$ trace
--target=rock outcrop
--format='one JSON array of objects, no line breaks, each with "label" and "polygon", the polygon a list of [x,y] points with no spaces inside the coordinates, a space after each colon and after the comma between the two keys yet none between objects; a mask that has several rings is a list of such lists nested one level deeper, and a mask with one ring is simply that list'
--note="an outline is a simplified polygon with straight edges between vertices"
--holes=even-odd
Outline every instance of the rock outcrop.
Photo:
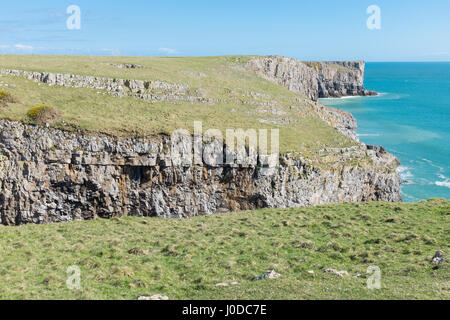
[{"label": "rock outcrop", "polygon": [[[104,135],[85,135],[0,119],[0,188],[0,224],[17,225],[28,223],[45,223],[130,215],[180,218],[236,210],[276,207],[310,206],[319,204],[378,200],[389,201],[401,201],[400,180],[395,170],[398,165],[396,158],[377,147],[368,147],[362,144],[351,148],[322,150],[321,160],[339,165],[322,166],[295,154],[281,155],[279,165],[267,168],[267,162],[256,155],[250,155],[249,160],[243,164],[211,165],[189,165],[179,160],[184,158],[183,151],[178,158],[168,151],[171,145],[169,137],[159,136],[147,139],[113,137]],[[362,164],[354,165],[355,159],[359,159]]]},{"label": "rock outcrop", "polygon": [[127,96],[145,100],[150,102],[167,101],[212,102],[211,100],[204,97],[198,92],[190,91],[188,84],[176,84],[159,81],[147,81],[136,79],[119,79],[81,75],[41,72],[0,68],[0,75],[21,77],[51,86],[61,86],[71,88],[87,88],[99,90],[104,90],[108,94],[117,97],[123,97]]},{"label": "rock outcrop", "polygon": [[329,125],[337,130],[346,136],[356,141],[360,141],[357,135],[357,122],[351,113],[335,108],[326,106],[317,102],[311,101],[303,102],[309,104],[315,112],[318,118],[322,119],[324,121]]},{"label": "rock outcrop", "polygon": [[260,76],[268,80],[283,86],[292,91],[301,94],[309,99],[316,100],[320,98],[352,96],[362,96],[375,95],[377,93],[364,89],[364,79],[365,61],[325,62],[303,62],[297,59],[279,56],[253,57],[246,65],[246,67]]},{"label": "rock outcrop", "polygon": [[144,68],[144,66],[136,64],[127,64],[129,63],[123,64],[111,63],[107,63],[107,65],[115,67],[121,69],[140,69]]}]

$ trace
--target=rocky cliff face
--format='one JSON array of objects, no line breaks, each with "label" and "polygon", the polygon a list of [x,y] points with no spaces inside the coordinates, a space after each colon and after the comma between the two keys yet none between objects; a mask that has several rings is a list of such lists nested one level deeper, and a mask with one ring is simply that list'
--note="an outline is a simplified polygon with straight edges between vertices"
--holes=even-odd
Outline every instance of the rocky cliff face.
[{"label": "rocky cliff face", "polygon": [[[381,148],[362,145],[347,149],[321,150],[322,161],[339,164],[326,169],[298,155],[283,155],[277,167],[267,167],[267,162],[256,155],[251,155],[246,163],[238,165],[193,165],[183,164],[169,152],[170,142],[168,137],[160,136],[149,139],[117,138],[103,135],[89,136],[5,120],[0,120],[0,188],[0,224],[17,225],[27,223],[46,223],[128,215],[168,217],[189,217],[197,215],[256,208],[306,206],[319,204],[376,200],[391,201],[401,201],[400,181],[395,169],[399,162]],[[367,165],[354,166],[353,159],[366,159]]]},{"label": "rocky cliff face", "polygon": [[[395,169],[400,163],[382,148],[359,144],[353,148],[320,150],[314,157],[305,159],[301,154],[285,154],[276,159],[250,154],[237,153],[236,159],[246,159],[242,162],[223,164],[203,160],[193,165],[184,161],[191,146],[182,143],[177,154],[173,155],[170,137],[160,135],[147,138],[121,138],[98,134],[76,133],[0,119],[0,224],[17,225],[28,223],[45,223],[130,215],[179,218],[230,211],[274,207],[294,207],[333,203],[380,200],[385,201],[401,201],[400,179]],[[314,101],[321,97],[375,94],[363,88],[364,62],[307,62],[281,57],[258,57],[251,60],[244,66],[259,75],[306,97],[297,97],[299,104],[345,135],[357,141],[356,122],[351,114],[337,109],[326,107]],[[128,96],[152,102],[162,101],[219,102],[186,84],[176,84],[157,81],[148,81],[5,69],[0,69],[2,75],[22,77],[52,86],[94,88],[116,97]],[[137,68],[142,66],[121,65],[117,68]],[[220,152],[225,156],[229,150],[221,146]],[[204,160],[208,151],[206,147],[203,151]]]},{"label": "rocky cliff face", "polygon": [[377,94],[364,88],[364,76],[365,62],[361,61],[335,62],[303,62],[296,59],[278,56],[269,56],[267,57],[257,57],[252,59],[247,63],[246,67],[262,77],[285,87],[294,92],[301,94],[310,99],[315,100],[319,98],[350,96],[355,96],[359,95],[364,96]]}]

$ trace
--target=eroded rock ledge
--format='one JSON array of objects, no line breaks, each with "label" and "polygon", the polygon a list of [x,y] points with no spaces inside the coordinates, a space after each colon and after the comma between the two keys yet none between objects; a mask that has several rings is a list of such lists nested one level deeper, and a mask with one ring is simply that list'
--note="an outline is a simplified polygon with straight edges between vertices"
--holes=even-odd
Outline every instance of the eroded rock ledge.
[{"label": "eroded rock ledge", "polygon": [[278,56],[265,56],[252,58],[246,65],[246,67],[260,76],[268,80],[283,86],[294,92],[299,93],[308,98],[316,101],[320,98],[352,96],[365,96],[376,95],[376,92],[371,91],[364,89],[364,79],[365,61],[303,62],[297,59]]},{"label": "eroded rock ledge", "polygon": [[191,91],[188,84],[177,84],[160,81],[147,81],[131,79],[119,79],[100,77],[69,74],[29,71],[13,69],[8,69],[0,68],[0,75],[20,77],[43,83],[50,86],[61,86],[71,88],[87,88],[100,90],[104,90],[110,95],[117,97],[123,97],[127,96],[144,100],[151,102],[166,101],[213,102],[212,100],[205,97],[200,92]]},{"label": "eroded rock ledge", "polygon": [[[278,166],[269,170],[257,155],[243,165],[210,166],[204,165],[172,165],[177,162],[168,152],[170,145],[169,137],[159,136],[150,139],[120,138],[103,135],[90,136],[0,119],[0,151],[2,155],[0,163],[0,224],[17,225],[28,223],[45,223],[130,215],[180,218],[228,211],[272,207],[293,207],[332,203],[379,200],[386,201],[401,201],[400,180],[395,170],[398,165],[397,159],[380,148],[361,145],[352,148],[323,150],[322,158],[332,163],[339,163],[338,166],[321,167],[298,154],[282,155]],[[354,165],[354,159],[366,159],[367,165]]]}]

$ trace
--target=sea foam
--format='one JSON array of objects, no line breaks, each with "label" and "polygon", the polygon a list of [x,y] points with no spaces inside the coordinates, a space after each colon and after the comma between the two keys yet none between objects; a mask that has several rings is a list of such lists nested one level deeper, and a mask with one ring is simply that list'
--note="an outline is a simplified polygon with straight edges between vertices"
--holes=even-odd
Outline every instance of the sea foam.
[{"label": "sea foam", "polygon": [[450,188],[450,181],[437,181],[434,183],[438,186],[440,186]]},{"label": "sea foam", "polygon": [[401,166],[397,168],[397,172],[398,172],[402,180],[411,180],[409,179],[413,178],[413,174],[410,172],[408,167],[404,166]]}]

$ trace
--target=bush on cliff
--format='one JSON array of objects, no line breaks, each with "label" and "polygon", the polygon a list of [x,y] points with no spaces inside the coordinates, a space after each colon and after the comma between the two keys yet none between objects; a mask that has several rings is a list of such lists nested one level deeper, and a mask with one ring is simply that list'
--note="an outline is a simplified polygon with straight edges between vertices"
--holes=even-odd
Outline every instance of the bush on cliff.
[{"label": "bush on cliff", "polygon": [[60,119],[61,115],[61,111],[53,107],[48,106],[44,105],[39,105],[30,109],[27,114],[35,123],[40,125],[51,124]]}]

